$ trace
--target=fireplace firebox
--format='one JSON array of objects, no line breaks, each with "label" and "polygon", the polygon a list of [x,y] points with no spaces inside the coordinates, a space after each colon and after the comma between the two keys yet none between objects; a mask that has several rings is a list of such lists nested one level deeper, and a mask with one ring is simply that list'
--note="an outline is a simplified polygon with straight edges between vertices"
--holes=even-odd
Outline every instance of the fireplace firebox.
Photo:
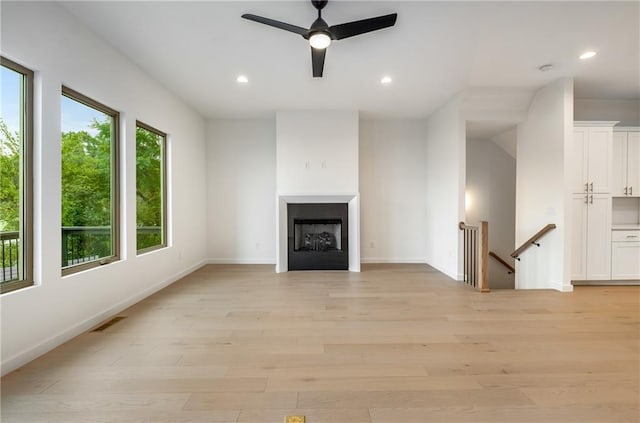
[{"label": "fireplace firebox", "polygon": [[288,270],[348,270],[349,265],[348,250],[348,203],[305,203],[303,204],[288,204],[287,208],[288,224]]}]

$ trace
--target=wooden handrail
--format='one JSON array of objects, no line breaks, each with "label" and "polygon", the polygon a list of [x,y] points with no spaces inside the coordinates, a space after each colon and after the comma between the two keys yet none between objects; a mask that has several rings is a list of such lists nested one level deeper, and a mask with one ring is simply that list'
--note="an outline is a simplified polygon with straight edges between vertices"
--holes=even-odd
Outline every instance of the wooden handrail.
[{"label": "wooden handrail", "polygon": [[518,259],[519,255],[528,248],[532,245],[536,245],[539,246],[539,243],[535,242],[538,240],[550,231],[556,228],[556,224],[548,224],[520,246],[520,247],[510,254],[511,257]]},{"label": "wooden handrail", "polygon": [[467,225],[462,221],[460,221],[458,225],[459,229],[459,230],[470,229],[478,229],[478,227],[476,226]]},{"label": "wooden handrail", "polygon": [[495,253],[493,251],[489,251],[489,256],[490,256],[496,260],[509,270],[509,274],[515,273],[515,268]]}]

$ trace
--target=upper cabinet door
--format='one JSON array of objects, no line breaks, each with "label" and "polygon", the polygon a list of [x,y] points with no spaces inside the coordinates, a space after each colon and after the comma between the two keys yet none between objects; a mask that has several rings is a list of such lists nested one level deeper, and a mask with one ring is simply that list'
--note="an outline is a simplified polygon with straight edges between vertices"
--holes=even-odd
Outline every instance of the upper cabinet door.
[{"label": "upper cabinet door", "polygon": [[627,195],[627,132],[613,132],[613,150],[612,171],[613,175],[612,180],[612,196],[623,196]]},{"label": "upper cabinet door", "polygon": [[587,169],[587,162],[588,128],[584,127],[575,127],[571,147],[571,156],[568,163],[569,169],[569,183],[572,193],[586,193],[588,180]]},{"label": "upper cabinet door", "polygon": [[588,131],[588,142],[587,153],[588,168],[587,172],[589,187],[589,191],[595,193],[610,193],[612,188],[612,129],[604,127],[591,127]]},{"label": "upper cabinet door", "polygon": [[629,190],[628,195],[640,196],[640,132],[628,132],[627,139],[627,186]]}]

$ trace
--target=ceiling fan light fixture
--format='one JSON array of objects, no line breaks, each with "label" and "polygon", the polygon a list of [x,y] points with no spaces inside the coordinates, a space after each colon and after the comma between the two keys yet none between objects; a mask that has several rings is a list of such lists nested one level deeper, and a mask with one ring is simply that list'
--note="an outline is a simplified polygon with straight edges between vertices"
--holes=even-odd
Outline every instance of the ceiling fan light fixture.
[{"label": "ceiling fan light fixture", "polygon": [[311,35],[309,39],[309,43],[313,48],[318,49],[326,49],[331,43],[331,37],[324,32],[317,32]]}]

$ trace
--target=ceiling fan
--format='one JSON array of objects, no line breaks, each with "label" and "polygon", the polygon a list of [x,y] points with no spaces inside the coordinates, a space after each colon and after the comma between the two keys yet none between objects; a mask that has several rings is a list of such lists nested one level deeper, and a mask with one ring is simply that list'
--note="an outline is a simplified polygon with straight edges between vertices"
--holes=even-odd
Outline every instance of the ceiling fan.
[{"label": "ceiling fan", "polygon": [[313,77],[322,77],[326,52],[326,48],[330,45],[332,40],[340,40],[362,34],[393,26],[397,18],[397,13],[390,14],[336,25],[330,26],[322,19],[321,14],[322,9],[327,5],[328,0],[311,0],[311,2],[318,11],[318,18],[314,21],[309,29],[263,17],[251,14],[243,14],[242,18],[271,26],[301,35],[304,39],[308,40],[311,47],[312,57],[312,61]]}]

